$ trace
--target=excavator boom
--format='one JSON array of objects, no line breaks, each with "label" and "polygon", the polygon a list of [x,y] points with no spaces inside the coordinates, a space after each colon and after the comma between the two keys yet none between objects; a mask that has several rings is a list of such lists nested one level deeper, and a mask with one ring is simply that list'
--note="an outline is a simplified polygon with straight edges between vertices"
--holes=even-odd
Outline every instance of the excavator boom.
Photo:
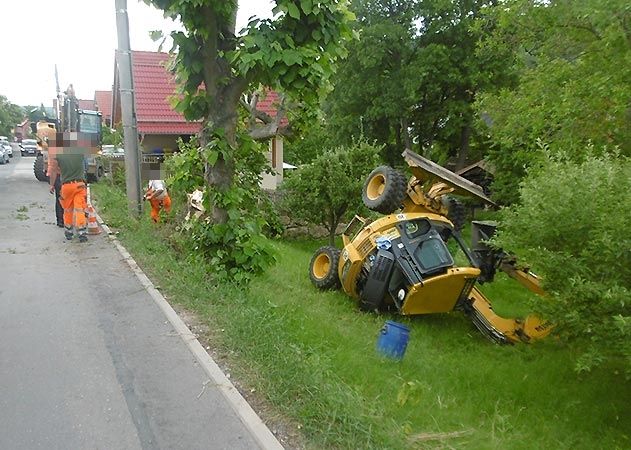
[{"label": "excavator boom", "polygon": [[527,343],[541,339],[548,335],[552,329],[552,325],[549,322],[545,321],[534,315],[530,315],[523,319],[510,319],[501,317],[495,313],[489,301],[477,287],[474,287],[468,299],[464,304],[459,306],[472,321],[481,333],[494,342],[501,344],[511,344],[519,342]]}]

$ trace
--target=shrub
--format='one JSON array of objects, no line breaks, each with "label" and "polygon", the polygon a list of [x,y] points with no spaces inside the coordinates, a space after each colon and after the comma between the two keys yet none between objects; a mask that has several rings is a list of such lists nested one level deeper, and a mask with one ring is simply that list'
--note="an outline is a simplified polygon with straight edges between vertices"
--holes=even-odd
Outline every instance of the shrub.
[{"label": "shrub", "polygon": [[540,168],[533,170],[520,187],[521,204],[502,211],[502,227],[495,240],[496,244],[506,249],[516,249],[543,276],[545,288],[550,295],[537,305],[544,315],[555,322],[558,335],[567,340],[578,341],[583,349],[582,355],[577,362],[577,370],[588,370],[605,361],[624,358],[627,372],[631,373],[631,165],[628,158],[606,155],[589,157],[582,163],[571,162],[565,157],[548,158]]},{"label": "shrub", "polygon": [[361,141],[347,147],[340,147],[327,151],[315,158],[313,162],[300,168],[288,179],[283,183],[284,199],[284,207],[293,218],[304,220],[312,224],[324,226],[328,231],[330,244],[333,245],[337,226],[344,220],[349,218],[349,214],[362,207],[361,190],[365,178],[378,163],[378,154],[380,147]]}]

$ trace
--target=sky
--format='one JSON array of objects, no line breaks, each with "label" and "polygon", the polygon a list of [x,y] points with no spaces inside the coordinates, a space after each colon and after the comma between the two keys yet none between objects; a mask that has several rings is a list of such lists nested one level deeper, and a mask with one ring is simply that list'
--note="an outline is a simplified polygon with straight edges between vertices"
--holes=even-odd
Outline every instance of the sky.
[{"label": "sky", "polygon": [[[95,90],[112,90],[115,51],[118,45],[116,22],[115,0],[1,0],[3,22],[0,40],[0,54],[3,62],[0,66],[0,95],[6,96],[10,102],[23,106],[31,105],[38,106],[42,103],[46,106],[51,106],[56,94],[54,69],[57,64],[60,88],[63,92],[71,82],[79,99],[93,99]],[[166,33],[178,27],[174,22],[163,18],[162,12],[138,0],[127,0],[131,50],[157,51],[159,43],[151,41],[149,31],[162,30]],[[273,2],[269,0],[239,0],[239,12],[237,18],[237,29],[245,25],[250,16],[270,17]]]}]

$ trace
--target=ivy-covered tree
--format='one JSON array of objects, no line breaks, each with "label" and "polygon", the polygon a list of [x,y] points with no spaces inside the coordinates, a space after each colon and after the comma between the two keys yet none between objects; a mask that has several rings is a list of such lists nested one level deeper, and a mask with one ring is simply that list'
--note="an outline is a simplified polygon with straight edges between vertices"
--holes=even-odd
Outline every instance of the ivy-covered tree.
[{"label": "ivy-covered tree", "polygon": [[[207,230],[208,245],[219,249],[230,258],[242,260],[243,253],[231,255],[225,237],[244,230],[253,240],[259,230],[246,227],[241,214],[248,212],[242,205],[243,190],[239,190],[235,162],[235,151],[239,144],[239,106],[249,108],[254,116],[250,123],[265,122],[264,129],[249,133],[257,138],[271,137],[279,131],[281,113],[275,121],[255,110],[257,95],[252,93],[262,87],[277,90],[284,98],[297,99],[307,103],[317,101],[334,69],[336,61],[345,54],[344,42],[353,35],[347,24],[352,17],[343,0],[277,0],[272,19],[252,18],[244,30],[236,30],[235,25],[238,2],[234,0],[144,0],[163,10],[166,16],[180,21],[185,30],[170,33],[174,43],[172,68],[179,88],[176,108],[189,120],[202,120],[203,126],[199,136],[211,220],[214,228]],[[282,98],[278,108],[282,111],[284,106]]]},{"label": "ivy-covered tree", "polygon": [[[350,17],[343,1],[277,0],[273,19],[253,19],[241,33],[234,29],[238,4],[236,0],[221,1],[217,0],[146,0],[150,3],[163,10],[166,16],[180,21],[185,30],[171,33],[174,43],[174,69],[181,96],[176,108],[190,120],[203,120],[203,129],[200,134],[200,142],[204,149],[206,183],[219,193],[227,193],[232,185],[234,174],[233,150],[236,145],[238,109],[244,93],[249,89],[267,86],[308,101],[317,99],[333,69],[337,59],[344,55],[343,42],[351,35],[347,23]],[[212,207],[212,219],[218,223],[225,223],[228,218],[229,200],[217,197]],[[208,147],[210,142],[217,142],[216,146]]]}]

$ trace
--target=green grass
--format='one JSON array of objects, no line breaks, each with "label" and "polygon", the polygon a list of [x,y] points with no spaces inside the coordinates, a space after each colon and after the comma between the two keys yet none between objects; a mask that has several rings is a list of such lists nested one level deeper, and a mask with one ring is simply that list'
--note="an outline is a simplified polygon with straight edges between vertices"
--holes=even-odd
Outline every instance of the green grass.
[{"label": "green grass", "polygon": [[[129,218],[123,194],[104,184],[92,188],[100,213],[119,233],[120,240],[149,275],[158,282],[170,302],[185,306],[210,325],[212,343],[228,358],[232,376],[249,389],[254,389],[274,409],[267,416],[285,417],[302,429],[308,448],[380,449],[437,448],[481,449],[601,449],[631,448],[631,383],[611,368],[579,376],[573,370],[573,350],[551,339],[534,345],[497,346],[484,339],[464,316],[457,313],[408,318],[360,313],[352,300],[339,292],[319,292],[309,284],[308,264],[314,249],[325,243],[317,241],[275,242],[279,262],[248,286],[215,285],[202,264],[190,255],[177,254],[160,236],[170,233],[169,225],[153,226],[146,215],[140,222]],[[381,358],[375,351],[376,339],[385,320],[393,318],[410,326],[411,334],[405,358],[399,363]],[[512,305],[517,291],[502,276],[496,285],[485,288],[493,303],[510,312],[524,307]]]}]

